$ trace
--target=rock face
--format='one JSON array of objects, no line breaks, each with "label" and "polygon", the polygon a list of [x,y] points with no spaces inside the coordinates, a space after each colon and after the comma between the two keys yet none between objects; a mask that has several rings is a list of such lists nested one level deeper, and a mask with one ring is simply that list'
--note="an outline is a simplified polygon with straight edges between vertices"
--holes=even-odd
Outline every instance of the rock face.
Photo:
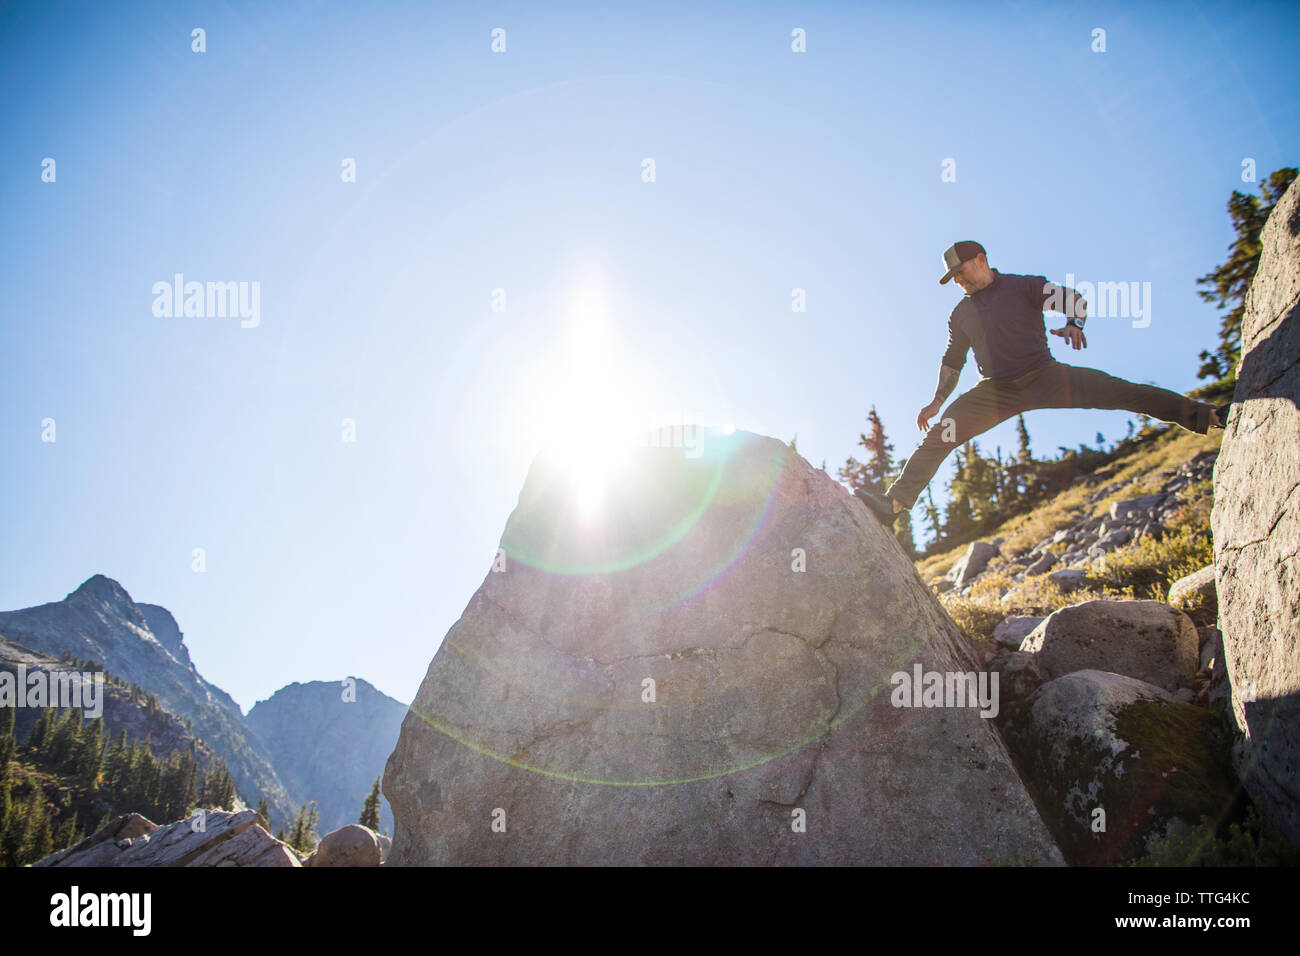
[{"label": "rock face", "polygon": [[[308,796],[319,803],[319,826],[322,833],[355,822],[375,779],[382,774],[386,758],[396,743],[408,707],[381,692],[358,677],[349,681],[294,683],[278,690],[270,699],[256,703],[245,719],[266,746],[276,769],[290,793]],[[392,810],[381,801],[380,814],[381,828],[392,831]]]},{"label": "rock face", "polygon": [[208,810],[204,813],[202,830],[196,828],[191,818],[160,827],[138,814],[121,815],[81,842],[44,858],[32,865],[55,867],[95,867],[112,866],[135,867],[248,867],[298,867],[302,865],[298,856],[291,848],[272,837],[261,825],[261,818],[252,809],[235,812]]},{"label": "rock face", "polygon": [[[1238,785],[1227,754],[1229,749],[1220,722],[1207,710],[1180,702],[1159,688],[1129,677],[1095,670],[1080,670],[1043,684],[1030,696],[1025,707],[1010,709],[1002,729],[1039,793],[1047,820],[1071,864],[1078,865],[1110,865],[1131,860],[1156,849],[1165,838],[1185,832],[1204,815],[1217,821],[1233,801]],[[1104,832],[1093,825],[1104,818]]]},{"label": "rock face", "polygon": [[1125,601],[1093,600],[1063,608],[1046,617],[1022,643],[1020,650],[1037,653],[1039,669],[1048,681],[1081,669],[1102,669],[1148,682],[1171,692],[1190,684],[1199,666],[1199,641],[1195,626],[1185,614],[1163,602],[1147,600]]},{"label": "rock face", "polygon": [[1300,184],[1294,182],[1273,209],[1261,235],[1262,255],[1246,300],[1241,335],[1241,359],[1234,400],[1216,468],[1212,521],[1218,579],[1219,625],[1223,633],[1225,659],[1232,686],[1232,716],[1242,737],[1237,760],[1238,772],[1262,812],[1294,843],[1300,843],[1300,407]]},{"label": "rock face", "polygon": [[1062,860],[994,729],[975,707],[894,707],[890,676],[900,671],[972,672],[976,669],[961,636],[897,544],[855,497],[780,441],[741,431],[702,430],[701,455],[670,448],[638,449],[594,516],[579,513],[563,459],[551,452],[537,456],[503,534],[500,557],[436,653],[386,768],[383,787],[396,817],[390,864],[979,864],[1019,857],[1056,865]]}]

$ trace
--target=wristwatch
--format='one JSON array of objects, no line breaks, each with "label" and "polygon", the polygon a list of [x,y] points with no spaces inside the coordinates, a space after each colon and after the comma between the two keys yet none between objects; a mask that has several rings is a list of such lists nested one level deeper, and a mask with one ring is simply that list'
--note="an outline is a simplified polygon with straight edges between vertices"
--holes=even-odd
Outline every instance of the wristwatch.
[{"label": "wristwatch", "polygon": [[1068,318],[1066,324],[1068,325],[1072,325],[1082,330],[1086,320],[1082,318],[1072,316]]}]

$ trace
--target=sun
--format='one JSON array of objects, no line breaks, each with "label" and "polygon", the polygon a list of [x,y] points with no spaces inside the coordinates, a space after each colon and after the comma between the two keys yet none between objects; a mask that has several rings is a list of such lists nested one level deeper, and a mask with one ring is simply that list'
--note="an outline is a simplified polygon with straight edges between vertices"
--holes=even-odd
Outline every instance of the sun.
[{"label": "sun", "polygon": [[601,513],[610,490],[626,471],[638,442],[644,446],[649,417],[648,390],[641,367],[623,357],[617,337],[616,321],[609,299],[600,283],[588,281],[577,287],[566,308],[563,336],[554,354],[546,362],[546,371],[535,398],[541,444],[552,454],[572,492],[576,512],[584,519],[593,519]]}]

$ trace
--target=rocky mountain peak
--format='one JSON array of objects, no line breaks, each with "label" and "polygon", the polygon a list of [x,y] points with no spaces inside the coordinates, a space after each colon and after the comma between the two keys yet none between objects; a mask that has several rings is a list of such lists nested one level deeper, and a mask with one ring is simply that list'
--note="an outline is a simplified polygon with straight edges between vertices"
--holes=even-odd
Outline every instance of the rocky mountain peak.
[{"label": "rocky mountain peak", "polygon": [[66,600],[71,605],[89,605],[100,611],[114,613],[124,619],[133,619],[141,617],[136,606],[129,593],[115,580],[98,573],[93,575],[67,596]]}]

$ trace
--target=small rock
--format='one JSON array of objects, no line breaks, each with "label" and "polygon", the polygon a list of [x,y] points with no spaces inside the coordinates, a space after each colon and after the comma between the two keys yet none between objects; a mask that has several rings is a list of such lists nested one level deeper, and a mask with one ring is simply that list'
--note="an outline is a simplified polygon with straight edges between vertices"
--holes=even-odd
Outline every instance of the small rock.
[{"label": "small rock", "polygon": [[1056,584],[1066,591],[1074,590],[1083,585],[1087,577],[1086,570],[1069,568],[1051,572],[1048,575],[1049,580]]},{"label": "small rock", "polygon": [[990,542],[978,541],[972,542],[965,554],[958,561],[949,572],[948,577],[959,588],[969,584],[986,568],[990,559],[998,553],[998,548]]},{"label": "small rock", "polygon": [[1025,569],[1025,576],[1037,576],[1045,573],[1051,569],[1057,562],[1057,558],[1050,553],[1045,553],[1031,565]]},{"label": "small rock", "polygon": [[1117,528],[1110,531],[1099,540],[1098,546],[1110,551],[1124,544],[1128,543],[1132,536],[1132,532],[1126,528]]},{"label": "small rock", "polygon": [[1134,514],[1149,512],[1156,508],[1165,500],[1166,496],[1162,494],[1153,494],[1116,502],[1112,504],[1110,514],[1112,518],[1117,519],[1124,518]]},{"label": "small rock", "polygon": [[1155,521],[1146,521],[1141,527],[1135,536],[1135,540],[1140,540],[1148,538],[1158,541],[1162,540],[1164,530],[1161,524]]}]

